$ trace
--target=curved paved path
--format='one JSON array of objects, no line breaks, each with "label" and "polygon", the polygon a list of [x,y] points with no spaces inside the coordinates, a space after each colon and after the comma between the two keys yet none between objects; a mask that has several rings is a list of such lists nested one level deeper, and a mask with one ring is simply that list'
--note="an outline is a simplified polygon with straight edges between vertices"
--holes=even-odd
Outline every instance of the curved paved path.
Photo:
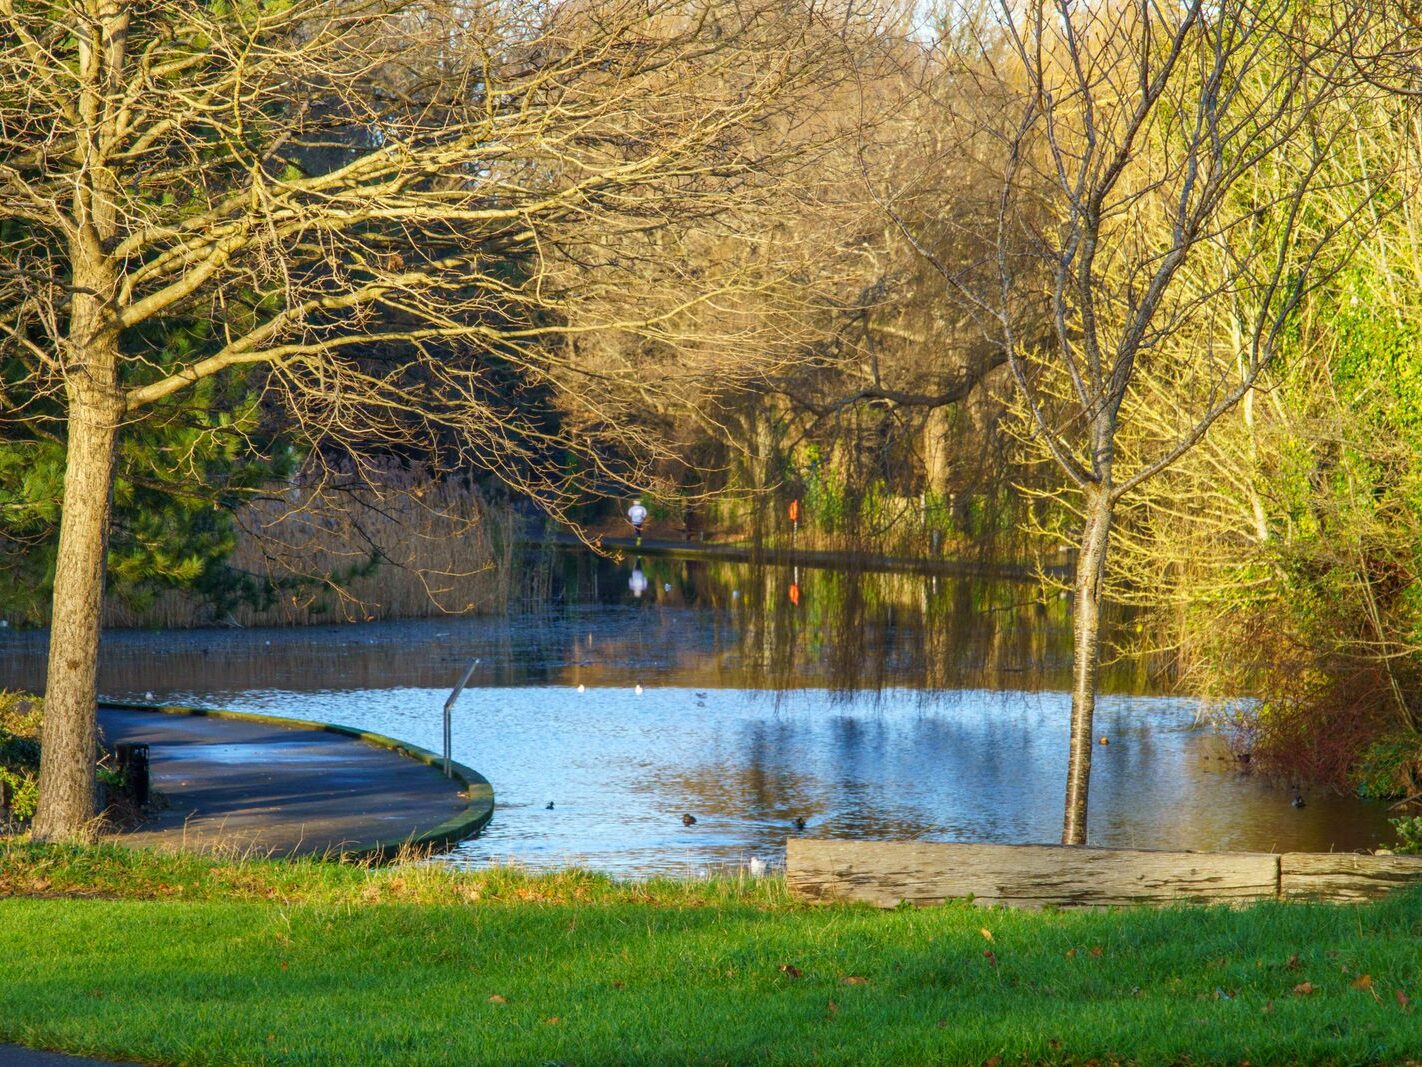
[{"label": "curved paved path", "polygon": [[[325,730],[206,715],[185,715],[107,706],[99,708],[99,722],[108,746],[130,741],[150,745],[151,787],[164,795],[168,805],[136,830],[113,838],[127,845],[207,851],[218,848],[262,855],[286,855],[365,850],[417,837],[460,815],[479,801],[461,793],[462,783],[445,779],[439,769],[358,738]],[[492,806],[492,795],[482,781],[476,787]]]},{"label": "curved paved path", "polygon": [[104,1067],[121,1061],[101,1060],[61,1053],[37,1050],[15,1045],[0,1045],[0,1067]]}]

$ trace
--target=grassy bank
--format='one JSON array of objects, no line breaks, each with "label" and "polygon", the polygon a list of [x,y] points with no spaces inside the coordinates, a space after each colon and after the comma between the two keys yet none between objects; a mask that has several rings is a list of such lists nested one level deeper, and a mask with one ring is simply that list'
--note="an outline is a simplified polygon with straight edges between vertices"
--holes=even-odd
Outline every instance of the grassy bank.
[{"label": "grassy bank", "polygon": [[112,849],[62,850],[0,845],[1,1039],[77,1051],[183,1063],[933,1063],[1131,1061],[1150,1063],[1400,1062],[1422,1057],[1422,1025],[1412,1001],[1422,997],[1422,896],[1413,893],[1357,908],[1272,904],[1252,908],[1020,913],[955,906],[891,912],[795,904],[778,880],[624,884],[578,873],[533,878],[505,871],[457,875],[414,865],[376,871],[334,865],[158,859]]}]

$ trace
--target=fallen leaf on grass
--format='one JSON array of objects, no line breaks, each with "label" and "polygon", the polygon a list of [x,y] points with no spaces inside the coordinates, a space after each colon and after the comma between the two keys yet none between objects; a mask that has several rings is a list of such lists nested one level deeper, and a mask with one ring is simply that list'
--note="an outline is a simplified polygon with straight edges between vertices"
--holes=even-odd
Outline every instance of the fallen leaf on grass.
[{"label": "fallen leaf on grass", "polygon": [[1305,981],[1295,986],[1293,990],[1294,995],[1299,996],[1305,996],[1310,995],[1316,992],[1316,988],[1312,983]]},{"label": "fallen leaf on grass", "polygon": [[611,984],[612,988],[620,990],[625,988],[625,983],[621,981],[613,981]]},{"label": "fallen leaf on grass", "polygon": [[1077,948],[1071,948],[1065,952],[1064,956],[1068,959],[1076,958],[1077,953]]},{"label": "fallen leaf on grass", "polygon": [[1094,958],[1102,957],[1104,949],[1100,946],[1093,946],[1090,950],[1090,955]]},{"label": "fallen leaf on grass", "polygon": [[838,1011],[838,1006],[836,1002],[830,999],[827,1004],[826,1015],[831,1019]]},{"label": "fallen leaf on grass", "polygon": [[847,976],[842,979],[842,984],[850,986],[865,985],[870,981],[866,978],[861,976]]},{"label": "fallen leaf on grass", "polygon": [[998,1067],[1002,1062],[1002,1056],[993,1056],[983,1062],[982,1067]]},{"label": "fallen leaf on grass", "polygon": [[1395,997],[1400,1007],[1405,1010],[1409,1007],[1410,999],[1402,989],[1395,990]]},{"label": "fallen leaf on grass", "polygon": [[1295,954],[1296,955],[1291,955],[1285,965],[1288,970],[1297,970],[1301,967],[1299,956]]},{"label": "fallen leaf on grass", "polygon": [[1369,974],[1362,974],[1351,983],[1352,988],[1361,990],[1372,991],[1373,981]]},{"label": "fallen leaf on grass", "polygon": [[487,999],[488,1002],[494,1004],[506,1004],[507,1000],[504,996],[497,994],[492,994]]},{"label": "fallen leaf on grass", "polygon": [[543,1021],[545,1025],[559,1025],[562,1021],[561,1017],[547,1017]]},{"label": "fallen leaf on grass", "polygon": [[997,958],[993,952],[989,949],[984,949],[983,955],[991,966],[996,967],[998,962]]},{"label": "fallen leaf on grass", "polygon": [[779,966],[778,970],[792,980],[802,977],[803,972],[799,968],[792,964],[787,963]]},{"label": "fallen leaf on grass", "polygon": [[991,942],[994,940],[993,935],[989,929],[985,928],[981,928],[980,933],[987,941]]}]

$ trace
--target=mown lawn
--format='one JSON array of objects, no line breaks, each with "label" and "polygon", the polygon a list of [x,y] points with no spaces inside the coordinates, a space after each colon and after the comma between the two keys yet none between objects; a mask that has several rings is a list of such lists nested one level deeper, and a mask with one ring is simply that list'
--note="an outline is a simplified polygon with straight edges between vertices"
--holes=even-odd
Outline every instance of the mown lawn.
[{"label": "mown lawn", "polygon": [[[128,859],[114,850],[64,851],[0,847],[0,893],[65,893],[64,897],[11,895],[0,901],[0,1038],[43,1047],[181,1063],[935,1063],[1129,1061],[1148,1063],[1352,1063],[1422,1061],[1422,895],[1412,892],[1366,908],[1271,904],[1238,911],[1219,908],[1028,913],[954,906],[884,912],[849,906],[811,907],[787,901],[779,880],[628,886],[574,873],[537,879],[504,872],[458,877],[414,867],[375,871],[325,866]],[[141,899],[111,899],[127,882]]]}]

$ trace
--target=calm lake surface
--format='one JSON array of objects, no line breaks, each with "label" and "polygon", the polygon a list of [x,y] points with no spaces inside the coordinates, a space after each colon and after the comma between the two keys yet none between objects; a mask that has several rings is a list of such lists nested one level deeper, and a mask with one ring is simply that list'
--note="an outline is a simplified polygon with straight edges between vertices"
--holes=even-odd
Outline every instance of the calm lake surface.
[{"label": "calm lake surface", "polygon": [[[554,561],[529,596],[538,606],[509,616],[279,630],[115,631],[106,635],[99,686],[107,699],[197,704],[339,722],[440,749],[442,704],[470,658],[482,661],[454,713],[454,757],[486,774],[496,789],[497,813],[484,834],[450,854],[459,863],[517,862],[537,869],[575,864],[622,875],[683,874],[742,864],[755,855],[777,864],[798,815],[813,836],[1052,843],[1058,839],[1065,764],[1070,634],[1065,602],[1023,584],[651,560],[614,563],[568,555]],[[1288,789],[1241,771],[1213,730],[1196,725],[1196,703],[1165,695],[1147,666],[1133,661],[1106,669],[1096,731],[1110,741],[1095,751],[1089,830],[1093,844],[1150,848],[1325,851],[1375,847],[1390,837],[1385,809],[1349,798],[1306,792],[1307,807],[1295,809]],[[38,688],[43,682],[45,634],[0,631],[0,686]]]}]

